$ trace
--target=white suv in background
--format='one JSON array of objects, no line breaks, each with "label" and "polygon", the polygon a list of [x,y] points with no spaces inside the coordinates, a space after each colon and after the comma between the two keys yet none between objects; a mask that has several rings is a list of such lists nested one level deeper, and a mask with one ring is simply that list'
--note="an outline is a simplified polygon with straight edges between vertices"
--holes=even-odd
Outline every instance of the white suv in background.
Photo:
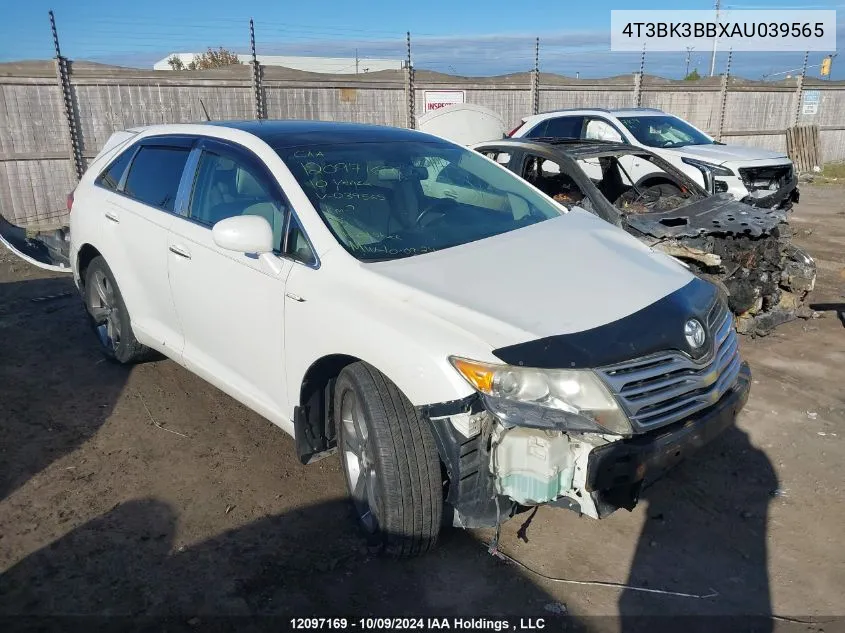
[{"label": "white suv in background", "polygon": [[[513,138],[579,138],[587,140],[620,142],[647,148],[679,168],[701,185],[715,193],[727,193],[738,200],[763,208],[784,208],[798,201],[797,177],[791,160],[783,153],[754,147],[724,144],[680,118],[652,108],[604,109],[594,108],[553,111],[523,118],[521,125],[508,135]],[[651,185],[648,180],[653,178],[653,165],[647,161],[632,161],[626,167],[635,184]]]}]

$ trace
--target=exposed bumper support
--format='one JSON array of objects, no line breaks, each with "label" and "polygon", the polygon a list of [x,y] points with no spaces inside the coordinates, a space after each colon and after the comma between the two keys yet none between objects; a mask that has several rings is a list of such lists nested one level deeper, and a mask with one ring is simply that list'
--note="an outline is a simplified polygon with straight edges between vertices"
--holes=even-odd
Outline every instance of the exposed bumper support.
[{"label": "exposed bumper support", "polygon": [[[601,519],[621,507],[632,509],[636,505],[641,488],[655,480],[696,450],[714,439],[732,424],[747,400],[751,377],[749,366],[743,363],[735,386],[713,406],[694,415],[692,419],[665,427],[650,433],[611,442],[601,446],[592,446],[578,433],[569,438],[573,449],[570,459],[582,475],[568,478],[570,490],[548,504],[569,508]],[[455,511],[454,524],[461,527],[490,527],[512,515],[518,507],[518,502],[501,493],[503,482],[498,479],[498,470],[490,466],[493,453],[498,450],[493,429],[502,428],[498,420],[488,412],[479,411],[477,401],[472,408],[477,421],[479,430],[469,438],[460,432],[449,416],[430,420],[439,452],[450,480],[446,500]],[[524,429],[538,434],[537,450],[546,450],[539,434],[558,434],[563,432],[537,429]],[[466,403],[452,403],[451,409],[457,418]],[[560,464],[553,460],[548,464],[556,469]]]}]

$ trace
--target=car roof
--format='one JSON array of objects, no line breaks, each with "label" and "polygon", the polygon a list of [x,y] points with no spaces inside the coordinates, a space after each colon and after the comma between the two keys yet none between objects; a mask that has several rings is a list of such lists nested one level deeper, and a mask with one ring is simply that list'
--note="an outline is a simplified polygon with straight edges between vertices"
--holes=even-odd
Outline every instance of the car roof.
[{"label": "car roof", "polygon": [[416,141],[446,143],[443,139],[414,130],[376,125],[339,122],[302,120],[244,120],[242,121],[216,121],[206,123],[209,125],[237,129],[254,135],[273,147],[278,148],[317,144],[389,141]]},{"label": "car roof", "polygon": [[486,146],[500,147],[504,148],[510,146],[526,149],[536,149],[540,148],[561,153],[576,159],[593,156],[632,152],[641,153],[651,153],[641,147],[625,143],[620,143],[609,141],[576,139],[547,137],[525,138],[520,138],[489,141],[475,145],[477,149]]},{"label": "car roof", "polygon": [[610,114],[617,117],[624,116],[666,116],[667,113],[659,109],[653,108],[635,107],[629,108],[617,108],[613,109],[599,108],[573,108],[553,110],[540,113],[527,117],[526,120],[536,120],[548,118],[561,114],[563,115],[568,114],[582,114],[599,113]]}]

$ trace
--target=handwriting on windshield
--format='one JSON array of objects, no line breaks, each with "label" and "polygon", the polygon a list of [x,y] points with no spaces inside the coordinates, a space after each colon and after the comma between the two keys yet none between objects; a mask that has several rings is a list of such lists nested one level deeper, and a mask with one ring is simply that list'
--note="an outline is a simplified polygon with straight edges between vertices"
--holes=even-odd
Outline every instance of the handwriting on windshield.
[{"label": "handwriting on windshield", "polygon": [[438,249],[431,247],[417,247],[395,248],[384,246],[363,245],[349,244],[348,247],[355,251],[369,255],[396,256],[408,256],[433,252]]}]

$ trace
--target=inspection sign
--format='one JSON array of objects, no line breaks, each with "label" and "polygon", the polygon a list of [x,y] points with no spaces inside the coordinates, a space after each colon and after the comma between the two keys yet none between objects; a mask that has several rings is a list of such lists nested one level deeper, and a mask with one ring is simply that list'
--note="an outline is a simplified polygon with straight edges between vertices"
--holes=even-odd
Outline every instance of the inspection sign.
[{"label": "inspection sign", "polygon": [[438,91],[424,91],[424,111],[427,112],[451,105],[465,103],[465,91],[459,90],[440,90]]},{"label": "inspection sign", "polygon": [[808,90],[803,93],[802,106],[802,113],[806,115],[814,115],[818,113],[820,101],[820,90]]}]

